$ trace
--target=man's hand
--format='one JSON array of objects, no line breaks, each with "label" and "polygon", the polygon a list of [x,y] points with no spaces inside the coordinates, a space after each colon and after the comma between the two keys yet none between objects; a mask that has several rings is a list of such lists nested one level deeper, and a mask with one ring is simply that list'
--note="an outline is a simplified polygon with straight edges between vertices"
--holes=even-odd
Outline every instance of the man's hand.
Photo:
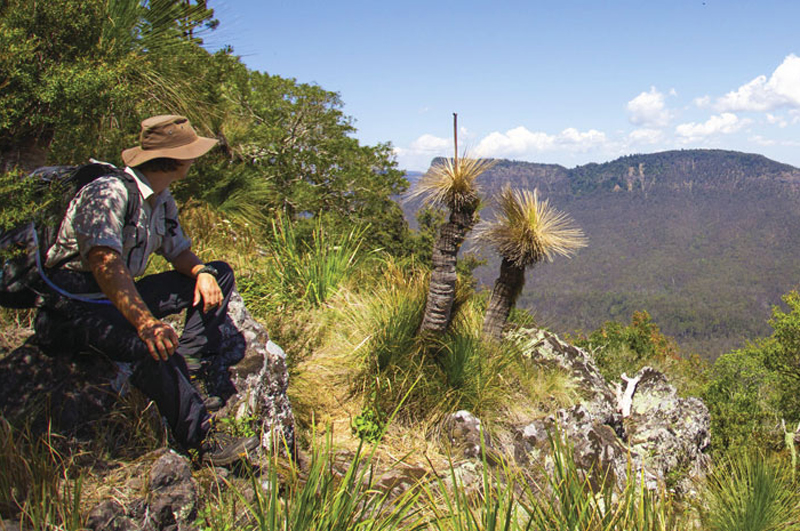
[{"label": "man's hand", "polygon": [[156,361],[168,359],[174,352],[178,344],[178,337],[174,330],[168,325],[156,319],[149,310],[135,286],[134,280],[117,251],[103,246],[91,248],[87,256],[88,261],[95,278],[102,291],[135,329],[139,337],[146,345],[150,354]]},{"label": "man's hand", "polygon": [[202,300],[203,304],[203,312],[206,313],[213,309],[218,307],[222,303],[223,295],[221,290],[214,276],[208,273],[201,273],[197,275],[194,293],[193,306],[197,306]]},{"label": "man's hand", "polygon": [[178,336],[172,327],[165,323],[154,319],[141,327],[137,331],[140,338],[146,344],[151,356],[157,361],[162,360],[166,361],[174,352],[178,344]]}]

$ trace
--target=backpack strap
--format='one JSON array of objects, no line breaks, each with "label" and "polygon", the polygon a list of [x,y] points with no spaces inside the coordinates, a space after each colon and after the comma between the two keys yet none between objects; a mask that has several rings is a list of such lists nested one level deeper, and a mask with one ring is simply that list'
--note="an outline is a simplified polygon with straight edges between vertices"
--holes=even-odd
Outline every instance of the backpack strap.
[{"label": "backpack strap", "polygon": [[[106,167],[100,176],[113,176],[121,180],[126,188],[128,197],[126,205],[126,210],[123,227],[136,226],[141,210],[142,200],[136,180],[123,170],[112,165],[101,164]],[[33,240],[36,247],[35,258],[38,271],[40,276],[47,286],[57,293],[67,298],[81,302],[108,305],[112,304],[103,293],[91,293],[77,294],[71,293],[57,286],[47,275],[43,266],[39,249],[38,236],[34,228],[33,233]],[[95,163],[90,166],[101,166]]]}]

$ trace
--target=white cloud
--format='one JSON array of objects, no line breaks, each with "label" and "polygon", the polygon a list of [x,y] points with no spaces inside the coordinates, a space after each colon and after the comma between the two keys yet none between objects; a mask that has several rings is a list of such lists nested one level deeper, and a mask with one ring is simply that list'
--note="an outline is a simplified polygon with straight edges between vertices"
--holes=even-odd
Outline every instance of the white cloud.
[{"label": "white cloud", "polygon": [[649,92],[643,92],[628,102],[627,107],[629,115],[629,121],[633,124],[648,127],[663,127],[668,125],[671,118],[671,114],[665,107],[665,99],[664,94],[660,92],[653,85]]},{"label": "white cloud", "polygon": [[721,111],[769,111],[783,106],[800,107],[800,57],[791,54],[786,57],[781,65],[776,68],[768,80],[765,75],[761,75],[735,90],[718,99],[716,108]]},{"label": "white cloud", "polygon": [[430,152],[434,153],[448,148],[453,144],[447,139],[428,134],[424,134],[410,144],[410,149],[415,151]]},{"label": "white cloud", "polygon": [[766,118],[767,122],[772,125],[776,125],[781,128],[784,128],[788,126],[788,123],[784,117],[780,116],[776,116],[770,113],[766,113]]},{"label": "white cloud", "polygon": [[774,140],[768,139],[763,137],[759,135],[757,135],[750,138],[750,142],[752,142],[761,146],[773,146],[778,143]]},{"label": "white cloud", "polygon": [[729,134],[737,132],[743,127],[749,124],[751,120],[745,119],[741,119],[733,113],[723,113],[710,117],[705,123],[696,123],[694,122],[681,124],[676,127],[675,132],[678,136],[684,139],[699,139],[718,134]]},{"label": "white cloud", "polygon": [[696,107],[700,108],[704,108],[708,107],[711,103],[711,99],[710,96],[706,95],[705,96],[694,98],[693,103]]},{"label": "white cloud", "polygon": [[777,140],[766,138],[760,135],[756,135],[749,138],[749,141],[762,146],[770,147],[774,146],[787,147],[791,147],[793,148],[800,147],[800,142],[788,140]]},{"label": "white cloud", "polygon": [[452,156],[452,140],[442,138],[429,134],[423,134],[415,140],[411,142],[407,148],[401,147],[395,147],[393,150],[399,166],[401,169],[420,170],[424,170],[428,168],[432,160],[438,156]]},{"label": "white cloud", "polygon": [[603,145],[607,142],[605,133],[595,130],[581,132],[574,128],[564,129],[561,133],[553,135],[542,132],[532,132],[523,126],[519,126],[504,133],[494,132],[483,138],[475,149],[475,154],[480,157],[504,158],[521,156],[533,153],[546,151],[563,150],[571,152],[584,151]]},{"label": "white cloud", "polygon": [[631,132],[628,136],[629,143],[634,144],[656,144],[662,141],[664,137],[663,131],[656,129],[643,128],[641,129],[637,129]]}]

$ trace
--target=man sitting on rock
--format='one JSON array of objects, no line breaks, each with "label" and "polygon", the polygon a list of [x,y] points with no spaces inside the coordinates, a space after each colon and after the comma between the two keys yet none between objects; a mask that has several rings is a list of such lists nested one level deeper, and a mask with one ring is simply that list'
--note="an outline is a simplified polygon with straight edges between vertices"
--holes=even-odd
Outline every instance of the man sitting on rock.
[{"label": "man sitting on rock", "polygon": [[[154,401],[169,424],[174,438],[186,450],[197,450],[204,462],[217,466],[229,465],[257,446],[257,438],[231,438],[214,430],[206,403],[192,383],[186,359],[208,359],[218,353],[221,341],[220,329],[234,285],[233,270],[224,262],[203,263],[194,253],[179,224],[177,206],[168,189],[172,183],[185,178],[194,160],[209,151],[218,141],[198,136],[185,116],[163,115],[143,120],[139,146],[122,151],[125,172],[133,178],[141,198],[128,197],[128,188],[120,177],[108,174],[89,183],[73,198],[60,227],[56,243],[48,250],[46,264],[54,284],[70,293],[93,293],[101,291],[112,304],[80,302],[52,292],[37,316],[35,326],[39,344],[47,351],[90,347],[115,361],[133,363],[132,383]],[[162,255],[175,270],[135,279],[143,274],[153,251]],[[186,309],[185,326],[180,340],[172,327],[160,319]],[[138,219],[125,223],[126,209],[129,201],[140,200]]]}]

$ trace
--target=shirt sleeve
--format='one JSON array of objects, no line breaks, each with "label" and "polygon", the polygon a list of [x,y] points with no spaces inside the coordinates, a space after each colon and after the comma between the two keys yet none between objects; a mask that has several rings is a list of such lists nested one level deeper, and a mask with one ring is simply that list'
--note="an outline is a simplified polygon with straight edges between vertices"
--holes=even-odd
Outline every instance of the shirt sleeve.
[{"label": "shirt sleeve", "polygon": [[168,195],[165,199],[165,232],[160,249],[156,251],[170,262],[184,251],[191,248],[191,242],[184,233],[178,219],[178,210],[174,199],[168,191],[164,192]]},{"label": "shirt sleeve", "polygon": [[124,184],[117,178],[109,176],[99,178],[86,185],[75,199],[74,211],[73,228],[81,257],[86,260],[89,252],[92,248],[100,246],[108,247],[122,254],[123,248],[123,231],[128,192]]}]

